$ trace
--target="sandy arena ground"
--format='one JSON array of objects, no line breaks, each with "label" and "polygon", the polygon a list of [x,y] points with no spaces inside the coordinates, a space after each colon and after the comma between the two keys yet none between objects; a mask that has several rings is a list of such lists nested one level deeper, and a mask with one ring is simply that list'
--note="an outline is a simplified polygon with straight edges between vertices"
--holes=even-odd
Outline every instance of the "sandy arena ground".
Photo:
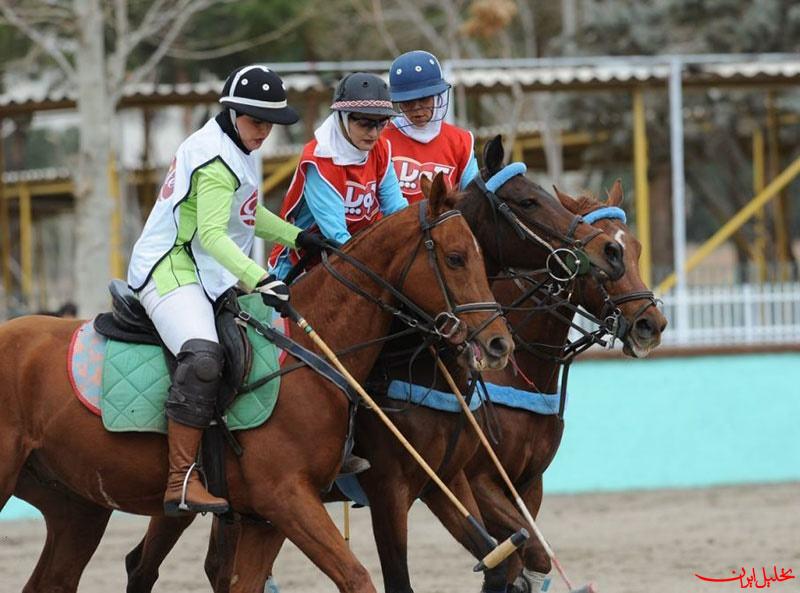
[{"label": "sandy arena ground", "polygon": [[[699,581],[693,573],[719,578],[729,577],[733,570],[778,566],[792,571],[799,578],[771,584],[770,591],[781,593],[800,592],[800,483],[791,484],[716,488],[712,489],[558,496],[546,498],[538,521],[575,585],[595,580],[601,593],[707,593],[740,590],[739,582],[711,583]],[[470,571],[474,561],[453,541],[422,504],[414,505],[410,527],[410,567],[416,593],[479,592],[481,578]],[[85,572],[79,591],[83,593],[124,592],[123,555],[138,542],[145,529],[146,519],[124,515],[113,516],[105,538]],[[44,539],[44,524],[40,521],[0,521],[0,592],[19,592],[35,564]],[[202,570],[209,519],[197,520],[162,568],[156,592],[210,591]],[[275,574],[284,593],[334,593],[335,587],[295,548],[288,543],[277,560]],[[379,565],[369,529],[369,510],[352,510],[353,549],[370,571],[378,589],[382,590]],[[341,526],[342,505],[331,505],[328,510]],[[567,591],[554,574],[552,593]]]}]

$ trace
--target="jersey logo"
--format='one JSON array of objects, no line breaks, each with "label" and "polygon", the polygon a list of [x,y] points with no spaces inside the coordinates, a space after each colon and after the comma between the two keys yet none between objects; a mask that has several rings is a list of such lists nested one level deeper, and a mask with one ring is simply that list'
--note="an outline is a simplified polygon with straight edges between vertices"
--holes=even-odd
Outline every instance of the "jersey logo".
[{"label": "jersey logo", "polygon": [[411,195],[416,194],[421,192],[420,180],[422,176],[426,176],[431,179],[438,173],[442,172],[452,185],[450,177],[456,167],[431,162],[421,163],[414,159],[408,157],[398,156],[393,158],[393,163],[395,168],[402,193]]},{"label": "jersey logo", "polygon": [[158,199],[159,201],[169,199],[172,195],[174,191],[176,174],[176,159],[174,156],[161,189]]},{"label": "jersey logo", "polygon": [[376,182],[370,182],[365,186],[352,181],[346,181],[346,193],[344,199],[345,215],[347,220],[355,221],[365,219],[371,220],[378,211],[378,202],[376,196]]},{"label": "jersey logo", "polygon": [[255,226],[256,213],[258,202],[257,190],[256,189],[248,199],[243,202],[240,211],[240,216],[243,223],[249,226]]}]

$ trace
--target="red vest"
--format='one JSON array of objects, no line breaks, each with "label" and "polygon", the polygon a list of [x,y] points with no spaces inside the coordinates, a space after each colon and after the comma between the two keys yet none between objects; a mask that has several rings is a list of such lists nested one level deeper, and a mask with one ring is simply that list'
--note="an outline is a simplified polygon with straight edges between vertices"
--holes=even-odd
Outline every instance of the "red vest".
[{"label": "red vest", "polygon": [[[376,222],[382,218],[378,193],[378,189],[386,174],[391,158],[392,149],[389,141],[381,137],[369,152],[366,163],[362,165],[354,165],[340,166],[333,163],[332,159],[318,157],[313,154],[318,142],[315,139],[306,144],[301,155],[300,160],[278,216],[294,224],[295,211],[302,201],[306,177],[306,168],[313,163],[320,175],[340,196],[344,202],[347,229],[352,235]],[[269,261],[273,266],[285,248],[277,243],[271,252]],[[292,261],[299,259],[292,253]],[[318,226],[314,225],[310,228],[316,230]]]},{"label": "red vest", "polygon": [[423,199],[420,184],[420,178],[423,173],[432,177],[439,172],[443,172],[449,188],[458,187],[463,173],[473,154],[473,138],[471,133],[443,121],[438,137],[426,144],[408,137],[391,122],[384,131],[382,137],[390,140],[393,150],[392,159],[398,179],[401,191],[410,204]]}]

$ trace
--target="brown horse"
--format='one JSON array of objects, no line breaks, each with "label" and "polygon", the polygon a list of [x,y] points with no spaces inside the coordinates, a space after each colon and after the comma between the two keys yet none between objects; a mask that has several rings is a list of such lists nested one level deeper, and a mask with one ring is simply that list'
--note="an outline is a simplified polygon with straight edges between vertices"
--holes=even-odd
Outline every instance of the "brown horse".
[{"label": "brown horse", "polygon": [[[138,433],[111,433],[72,395],[65,364],[69,341],[80,322],[32,316],[11,321],[0,327],[0,509],[15,491],[26,499],[44,504],[49,535],[39,563],[24,591],[75,591],[83,568],[98,544],[112,509],[154,516],[163,513],[161,501],[166,472],[166,441],[162,435]],[[232,591],[251,593],[261,588],[284,538],[292,540],[343,592],[374,593],[371,577],[350,551],[322,505],[319,494],[335,479],[347,431],[349,402],[344,395],[307,368],[283,377],[279,401],[268,423],[238,435],[245,454],[240,459],[229,453],[227,463],[231,505],[236,511],[266,519],[271,523],[243,523],[233,565]],[[348,243],[346,252],[381,274],[389,285],[379,285],[340,258],[332,257],[332,266],[345,278],[358,285],[374,300],[356,295],[322,267],[311,271],[293,290],[293,304],[337,351],[387,334],[392,315],[374,301],[397,305],[390,288],[404,279],[404,294],[430,316],[449,310],[451,305],[492,302],[482,260],[464,217],[445,214],[441,193],[434,192],[429,201],[386,218]],[[482,367],[501,368],[511,351],[511,338],[503,321],[484,309],[458,314],[468,328],[479,328],[468,351],[478,347]],[[351,374],[363,382],[380,350],[376,345],[348,361]],[[53,494],[41,494],[43,483],[65,492],[62,509],[52,509]],[[433,257],[417,247],[425,236],[432,243]],[[314,349],[305,335],[299,334],[296,341]],[[432,225],[423,236],[424,222]]]},{"label": "brown horse", "polygon": [[[602,274],[620,275],[621,267],[616,243],[587,225],[577,224],[577,218],[537,185],[521,176],[515,176],[496,191],[500,201],[508,206],[526,228],[520,235],[497,210],[497,205],[487,193],[476,185],[470,187],[458,206],[481,243],[488,269],[498,270],[501,264],[529,267],[542,266],[552,250],[525,234],[537,232],[555,246],[570,245],[577,240],[588,243],[587,250]],[[405,562],[405,519],[410,503],[426,484],[427,477],[417,470],[403,449],[395,450],[393,439],[381,427],[370,425],[372,414],[365,412],[358,415],[357,430],[367,445],[360,445],[363,454],[373,461],[373,467],[364,478],[367,483],[375,475],[374,482],[397,486],[385,497],[365,482],[365,488],[375,509],[373,515],[376,519],[376,538],[387,543],[391,551],[382,554],[386,587],[391,591],[410,590]],[[129,593],[143,593],[150,590],[158,575],[157,568],[190,520],[173,520],[159,517],[152,520],[146,536],[126,560],[129,573]],[[435,468],[441,464],[451,432],[456,429],[454,415],[418,407],[394,418]],[[228,571],[218,566],[223,560],[212,541],[206,567],[216,590],[225,590]],[[501,169],[503,154],[501,141],[497,139],[487,144],[484,157],[487,167],[483,175],[488,179]],[[464,433],[453,453],[452,467],[459,468],[474,452],[477,442],[469,433]],[[434,492],[425,498],[446,517],[450,511],[449,502],[437,499],[439,493]],[[477,512],[469,489],[462,482],[457,489],[473,512]],[[464,530],[466,538],[472,535],[459,516],[450,522]],[[397,502],[397,490],[408,491],[409,500]],[[481,543],[472,540],[470,548],[475,554]],[[388,523],[393,512],[401,517],[397,522]],[[499,576],[504,581],[506,576],[503,571]],[[402,469],[395,472],[399,461]],[[427,366],[419,372],[429,372]],[[399,554],[392,552],[399,546]]]},{"label": "brown horse", "polygon": [[[626,354],[636,357],[645,356],[660,344],[660,336],[667,323],[651,293],[640,279],[638,267],[641,246],[622,220],[602,217],[593,224],[615,238],[624,246],[626,273],[620,279],[599,285],[589,280],[578,280],[572,300],[600,319],[617,314],[624,320],[626,330],[620,332]],[[543,495],[542,475],[553,459],[560,443],[564,424],[560,415],[542,415],[529,411],[501,406],[494,406],[501,439],[494,449],[534,518],[538,512]],[[517,343],[513,368],[483,373],[486,383],[513,387],[526,392],[557,393],[559,388],[559,359],[564,351],[573,311],[560,308],[561,317],[550,314],[546,308],[538,312],[508,311],[507,316]],[[482,447],[464,468],[464,479],[469,482],[490,533],[501,539],[526,523],[509,497],[506,487],[487,453]],[[518,562],[509,569],[509,583],[518,578],[514,591],[519,593],[538,592],[538,587],[532,590],[531,573],[547,574],[550,570],[550,559],[538,541],[532,537],[521,552],[526,573],[520,575]],[[606,206],[618,208],[623,200],[621,185],[616,181],[605,205],[590,197],[573,198],[559,193],[562,203],[577,214],[585,215]],[[516,301],[522,292],[519,281],[499,280],[492,283],[493,292],[501,304],[506,305]]]},{"label": "brown horse", "polygon": [[[465,194],[450,197],[464,216],[480,243],[487,269],[494,273],[504,266],[543,267],[554,247],[584,245],[598,275],[618,277],[623,271],[621,249],[612,238],[585,224],[579,224],[579,219],[539,186],[523,176],[515,175],[497,189],[495,197],[476,183],[469,186]],[[386,592],[411,591],[406,559],[408,509],[428,483],[428,478],[368,410],[360,410],[356,420],[357,452],[370,460],[373,468],[359,476],[372,508],[373,528],[381,559]],[[401,430],[434,468],[442,466],[452,433],[458,430],[458,416],[418,406],[392,416]],[[147,593],[155,581],[158,565],[177,539],[183,526],[162,518],[152,520],[147,535],[128,557],[129,593]],[[458,531],[472,553],[478,555],[482,544],[446,498],[437,489],[425,493],[423,499],[451,530]],[[451,478],[474,453],[478,443],[473,434],[464,431],[449,456],[442,478]],[[503,153],[501,141],[497,138],[485,146],[483,177],[488,180],[502,169]],[[206,567],[216,591],[225,590],[227,569],[220,569],[221,559],[212,541]],[[412,372],[415,381],[425,385],[434,384],[429,357],[421,357]],[[478,512],[466,481],[449,484],[471,512]],[[487,588],[500,583],[504,587],[506,575],[503,570],[487,576]],[[525,229],[521,230],[498,210],[506,205]],[[405,362],[388,370],[392,378],[405,378]],[[382,405],[397,408],[399,402],[379,397]],[[419,339],[409,339],[412,349],[419,346]],[[343,500],[330,495],[326,500]],[[446,389],[443,382],[435,387]],[[396,347],[403,351],[407,344]]]}]

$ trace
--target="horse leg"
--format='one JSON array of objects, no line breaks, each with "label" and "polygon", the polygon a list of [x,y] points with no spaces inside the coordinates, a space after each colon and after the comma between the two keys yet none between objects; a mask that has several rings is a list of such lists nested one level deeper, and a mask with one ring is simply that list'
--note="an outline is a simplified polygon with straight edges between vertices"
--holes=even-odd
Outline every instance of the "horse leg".
[{"label": "horse leg", "polygon": [[34,571],[23,589],[23,593],[73,593],[77,590],[79,581],[84,569],[99,544],[112,511],[42,484],[28,473],[23,471],[17,483],[15,494],[41,511],[45,519],[47,531],[46,541]]},{"label": "horse leg", "polygon": [[[230,543],[235,543],[235,559],[231,553],[232,572],[228,573],[223,572],[213,585],[214,593],[226,593],[230,591],[261,593],[265,590],[265,584],[272,572],[274,561],[279,552],[282,545],[286,538],[281,532],[268,523],[258,523],[250,521],[236,525],[235,534],[230,525],[223,525],[221,521],[215,520],[215,528],[227,529],[225,536],[232,535],[238,536],[236,540]],[[246,565],[247,571],[239,570]]]},{"label": "horse leg", "polygon": [[[488,543],[476,533],[474,529],[446,495],[440,489],[436,488],[422,498],[425,503],[451,535],[478,559],[483,558],[491,549]],[[483,522],[480,511],[464,472],[460,470],[450,481],[448,485],[455,496],[459,499],[478,522]],[[507,579],[507,560],[492,569],[485,571],[484,576],[483,592],[505,592]]]},{"label": "horse leg", "polygon": [[[310,484],[298,481],[266,492],[251,492],[251,500],[264,502],[254,506],[259,516],[268,517],[276,529],[295,544],[307,557],[335,583],[341,593],[377,593],[368,572],[347,547],[343,538],[322,503],[318,491]],[[238,545],[231,584],[231,593],[261,593],[268,573],[262,567],[253,565],[245,550]],[[252,528],[247,524],[242,524],[242,531]],[[254,579],[248,575],[256,571],[258,576]],[[252,583],[257,583],[261,589],[253,589]],[[249,541],[240,537],[241,544]],[[242,583],[250,583],[249,588]]]},{"label": "horse leg", "polygon": [[159,567],[185,530],[194,521],[195,515],[189,515],[185,517],[175,518],[158,516],[151,517],[146,534],[137,546],[125,556],[125,564],[128,577],[126,593],[150,593],[159,575]]},{"label": "horse leg", "polygon": [[0,459],[4,460],[0,468],[0,510],[2,510],[14,491],[24,464],[30,454],[31,450],[25,446],[22,435],[12,426],[5,426],[0,422]]},{"label": "horse leg", "polygon": [[[531,538],[521,551],[521,563],[517,560],[509,571],[510,576],[519,575],[514,583],[516,592],[524,593],[539,593],[546,575],[551,571],[551,561],[544,548],[537,539]],[[519,494],[534,519],[538,516],[543,494],[542,478],[540,474],[530,482],[525,491]]]},{"label": "horse leg", "polygon": [[364,486],[370,501],[370,511],[374,537],[381,565],[385,593],[413,593],[410,581],[407,556],[408,514],[412,501],[404,485],[391,480],[380,480],[380,484],[374,484],[379,490],[373,490],[371,482],[365,481]]},{"label": "horse leg", "polygon": [[[483,474],[473,477],[472,488],[476,499],[486,522],[487,529],[499,540],[505,539],[521,527],[528,527],[527,522],[512,501],[499,481],[499,476]],[[535,559],[528,567],[533,570],[546,574],[550,568],[549,559],[541,545],[535,537],[531,537],[526,543],[523,549],[523,556]],[[520,564],[518,558],[512,558],[507,567],[508,582],[513,583],[519,573]],[[539,508],[537,503],[535,510],[529,507],[534,517]],[[531,492],[531,488],[535,488],[535,481],[525,492]],[[538,477],[539,491],[541,493],[541,477]],[[532,593],[539,593],[538,590]]]},{"label": "horse leg", "polygon": [[216,593],[221,593],[229,590],[237,543],[240,537],[241,531],[240,523],[231,522],[219,517],[215,516],[213,520],[204,567],[208,579]]}]

